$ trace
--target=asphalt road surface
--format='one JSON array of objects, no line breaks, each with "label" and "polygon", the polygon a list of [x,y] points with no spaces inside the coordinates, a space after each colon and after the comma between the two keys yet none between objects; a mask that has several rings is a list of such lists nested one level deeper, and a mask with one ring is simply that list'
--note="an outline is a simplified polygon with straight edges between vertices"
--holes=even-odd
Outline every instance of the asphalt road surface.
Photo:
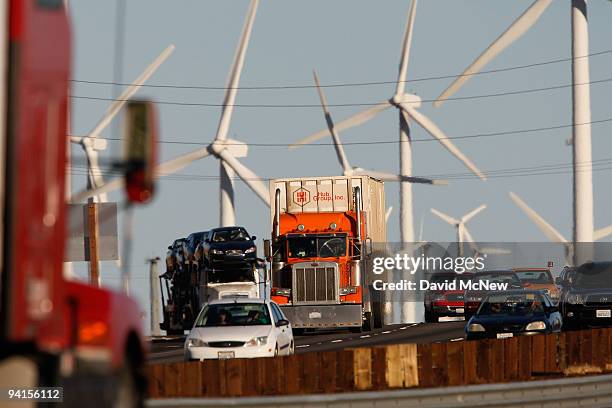
[{"label": "asphalt road surface", "polygon": [[[296,353],[329,351],[347,348],[406,343],[427,343],[453,341],[463,341],[465,321],[458,321],[424,324],[401,324],[388,326],[384,328],[362,333],[352,333],[345,331],[319,331],[295,337]],[[166,363],[183,361],[183,350],[184,338],[176,337],[163,340],[152,341],[149,357],[149,363]]]}]

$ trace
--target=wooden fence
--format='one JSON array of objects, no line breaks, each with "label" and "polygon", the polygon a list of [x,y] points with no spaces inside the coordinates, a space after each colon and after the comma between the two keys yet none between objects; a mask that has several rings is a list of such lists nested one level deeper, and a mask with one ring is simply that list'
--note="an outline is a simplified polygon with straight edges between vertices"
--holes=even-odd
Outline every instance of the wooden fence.
[{"label": "wooden fence", "polygon": [[612,328],[607,328],[548,335],[524,336],[501,340],[466,341],[428,344],[407,344],[349,349],[330,352],[307,353],[293,356],[272,358],[220,360],[149,365],[147,369],[149,381],[149,398],[192,397],[215,397],[334,393],[364,390],[384,390],[417,387],[429,387],[521,381],[531,379],[596,373],[612,371]]}]

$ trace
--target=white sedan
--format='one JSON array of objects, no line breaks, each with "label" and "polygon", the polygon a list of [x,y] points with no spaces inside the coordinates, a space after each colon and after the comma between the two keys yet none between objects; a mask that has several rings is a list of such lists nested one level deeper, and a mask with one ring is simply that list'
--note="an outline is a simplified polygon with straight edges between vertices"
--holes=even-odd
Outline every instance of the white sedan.
[{"label": "white sedan", "polygon": [[268,300],[248,298],[224,298],[211,301],[203,307],[198,316],[193,327],[186,340],[184,348],[185,360],[193,360],[268,357],[293,354],[295,349],[291,325],[276,303]]}]

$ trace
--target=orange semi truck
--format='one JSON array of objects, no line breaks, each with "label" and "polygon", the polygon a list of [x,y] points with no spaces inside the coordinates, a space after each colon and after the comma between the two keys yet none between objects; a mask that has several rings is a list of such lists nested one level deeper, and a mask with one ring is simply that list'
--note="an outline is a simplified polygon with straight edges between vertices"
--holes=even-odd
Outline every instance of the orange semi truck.
[{"label": "orange semi truck", "polygon": [[329,328],[349,328],[353,331],[369,330],[374,327],[382,327],[383,319],[381,293],[371,290],[367,262],[375,243],[385,243],[386,234],[384,183],[369,176],[336,177],[322,177],[279,179],[270,181],[272,239],[265,244],[266,254],[271,263],[272,278],[271,299],[278,303],[298,333],[306,329]]}]

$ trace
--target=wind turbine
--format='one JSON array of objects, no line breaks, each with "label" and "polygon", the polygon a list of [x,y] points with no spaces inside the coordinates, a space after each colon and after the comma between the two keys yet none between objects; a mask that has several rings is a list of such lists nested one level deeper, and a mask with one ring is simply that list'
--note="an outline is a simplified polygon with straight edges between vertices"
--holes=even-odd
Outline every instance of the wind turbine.
[{"label": "wind turbine", "polygon": [[[451,141],[445,134],[433,121],[417,110],[421,104],[421,97],[405,92],[405,87],[413,29],[416,12],[417,0],[413,0],[409,12],[402,47],[398,79],[395,93],[391,98],[336,124],[334,129],[339,132],[362,124],[373,118],[390,107],[398,108],[400,120],[400,177],[412,177],[412,146],[408,122],[411,118],[436,139],[453,155],[466,165],[472,172],[482,179],[487,179],[484,175]],[[414,242],[412,199],[412,192],[411,183],[405,179],[400,184],[400,238],[403,243]],[[308,144],[330,135],[330,129],[325,129],[300,140],[289,147],[295,148],[301,145]]]},{"label": "wind turbine", "polygon": [[[269,207],[268,189],[255,173],[242,164],[236,157],[246,157],[248,150],[247,145],[232,139],[226,138],[233,110],[241,72],[259,0],[251,0],[238,46],[231,68],[222,111],[216,135],[212,142],[207,146],[177,157],[156,166],[155,173],[156,178],[178,172],[193,162],[211,155],[217,158],[220,163],[220,224],[224,226],[235,225],[234,200],[232,176],[236,173],[258,197]],[[91,196],[116,190],[123,187],[124,183],[120,177],[96,188],[73,196],[72,201],[81,200]]]},{"label": "wind turbine", "polygon": [[[100,134],[111,122],[127,102],[153,74],[166,59],[171,55],[175,48],[172,44],[165,49],[117,99],[111,103],[106,112],[90,132],[85,137],[72,136],[70,139],[72,143],[79,144],[83,149],[86,156],[88,167],[88,188],[92,189],[103,185],[104,181],[99,167],[98,158],[98,152],[106,150],[107,145],[107,141],[99,138]],[[106,193],[102,193],[95,197],[93,201],[102,202],[107,202],[107,197]]]},{"label": "wind turbine", "polygon": [[[589,45],[587,11],[587,0],[571,0],[572,39],[573,127],[572,145],[573,149],[573,242],[594,242],[593,196],[592,171],[591,123],[589,72]],[[553,0],[537,0],[520,16],[438,97],[433,106],[439,106],[447,99],[460,89],[463,84],[515,41],[527,32],[538,20]],[[585,245],[577,248],[583,247],[586,253],[581,250],[574,254],[574,264],[580,264],[593,256]]]},{"label": "wind turbine", "polygon": [[453,226],[457,229],[457,237],[458,255],[459,257],[463,256],[463,244],[466,238],[472,238],[467,229],[466,223],[487,207],[485,204],[480,206],[462,216],[461,218],[457,219],[438,210],[431,207],[431,212],[446,222]]},{"label": "wind turbine", "polygon": [[[569,265],[579,265],[575,263],[574,248],[575,243],[570,242],[556,229],[550,224],[515,193],[511,192],[509,194],[513,202],[529,217],[551,242],[559,243],[564,245],[566,262]],[[612,234],[612,224],[610,226],[596,230],[591,231],[594,241],[598,241],[603,239]]]},{"label": "wind turbine", "polygon": [[329,133],[332,135],[334,146],[338,160],[342,168],[344,176],[367,175],[386,181],[404,181],[412,183],[433,184],[448,184],[447,180],[433,180],[425,178],[405,176],[383,172],[368,170],[358,167],[351,167],[338,133],[336,129],[328,107],[327,100],[320,85],[319,79],[317,73],[313,69],[313,76],[320,100]]}]

